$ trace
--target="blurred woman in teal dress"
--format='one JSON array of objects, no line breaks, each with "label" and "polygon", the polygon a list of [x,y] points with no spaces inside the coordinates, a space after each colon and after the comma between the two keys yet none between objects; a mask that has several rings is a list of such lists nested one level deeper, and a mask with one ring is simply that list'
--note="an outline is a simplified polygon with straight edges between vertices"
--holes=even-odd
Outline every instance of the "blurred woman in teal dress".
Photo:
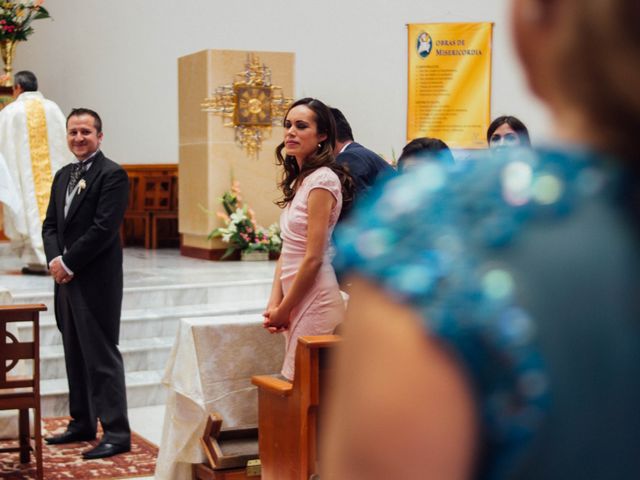
[{"label": "blurred woman in teal dress", "polygon": [[409,174],[390,180],[363,204],[337,233],[335,267],[353,283],[344,331],[348,341],[339,356],[325,432],[322,479],[376,480],[399,479],[640,479],[640,183],[637,133],[640,127],[640,7],[638,0],[512,0],[512,24],[515,43],[532,91],[548,105],[554,118],[559,146],[542,150],[512,148],[482,154],[466,168],[452,169],[437,163],[428,163]]}]

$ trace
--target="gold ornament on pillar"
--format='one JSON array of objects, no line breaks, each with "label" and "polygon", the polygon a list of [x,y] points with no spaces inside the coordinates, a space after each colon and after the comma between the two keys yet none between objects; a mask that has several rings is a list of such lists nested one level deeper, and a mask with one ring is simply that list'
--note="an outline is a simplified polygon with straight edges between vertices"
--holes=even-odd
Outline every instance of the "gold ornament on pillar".
[{"label": "gold ornament on pillar", "polygon": [[39,19],[50,18],[48,11],[42,6],[45,0],[33,0],[24,2],[11,0],[0,0],[0,55],[4,64],[4,75],[0,76],[0,86],[13,86],[13,80],[12,75],[13,67],[13,61],[17,42],[26,41],[29,35],[33,34],[32,22]]},{"label": "gold ornament on pillar", "polygon": [[272,126],[281,124],[288,108],[294,99],[283,96],[282,88],[271,84],[271,69],[261,62],[256,54],[248,54],[245,71],[237,74],[233,84],[217,87],[214,94],[207,98],[202,105],[203,111],[219,115],[223,118],[224,126],[235,128],[235,140],[239,147],[244,149],[249,156],[257,157],[262,145],[262,141],[270,135]]}]

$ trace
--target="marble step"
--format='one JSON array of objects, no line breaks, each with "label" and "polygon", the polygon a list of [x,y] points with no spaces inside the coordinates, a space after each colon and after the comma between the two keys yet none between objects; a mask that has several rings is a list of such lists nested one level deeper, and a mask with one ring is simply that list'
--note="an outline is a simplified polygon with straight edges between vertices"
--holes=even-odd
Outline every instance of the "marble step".
[{"label": "marble step", "polygon": [[[161,405],[166,403],[166,389],[161,383],[163,370],[151,370],[147,371],[142,371],[126,372],[127,397],[128,407],[141,407],[153,405]],[[41,380],[41,398],[42,412],[43,416],[65,416],[69,414],[68,405],[68,389],[66,377],[61,379],[45,380]]]},{"label": "marble step", "polygon": [[[174,336],[169,337],[154,337],[143,339],[123,340],[119,345],[125,368],[125,372],[132,372],[152,370],[163,370],[165,366],[174,342]],[[40,374],[43,381],[55,379],[66,378],[66,372],[63,348],[59,345],[41,347],[41,369]]]},{"label": "marble step", "polygon": [[[212,282],[202,283],[124,287],[122,310],[188,305],[196,305],[221,303],[233,301],[242,302],[264,298],[268,298],[273,278],[265,277],[256,279]],[[49,290],[18,292],[13,294],[13,304],[22,304],[43,303],[49,308],[48,312],[53,312],[53,288]]]},{"label": "marble step", "polygon": [[[132,309],[122,311],[120,336],[122,340],[129,339],[159,337],[174,336],[177,329],[178,323],[180,318],[254,313],[261,314],[269,298],[265,297],[242,301],[230,301],[213,304],[166,306],[166,307]],[[55,322],[55,318],[52,312],[45,312],[40,318],[40,343],[42,347],[53,345],[61,345],[62,339]],[[28,330],[29,327],[22,326],[19,330]]]}]

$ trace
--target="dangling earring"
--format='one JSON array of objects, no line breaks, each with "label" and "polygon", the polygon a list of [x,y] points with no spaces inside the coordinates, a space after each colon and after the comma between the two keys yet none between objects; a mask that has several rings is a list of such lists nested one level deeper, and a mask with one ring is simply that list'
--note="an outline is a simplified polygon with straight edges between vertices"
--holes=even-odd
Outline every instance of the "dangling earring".
[{"label": "dangling earring", "polygon": [[322,144],[320,142],[318,145],[318,149],[321,149],[322,148]]}]

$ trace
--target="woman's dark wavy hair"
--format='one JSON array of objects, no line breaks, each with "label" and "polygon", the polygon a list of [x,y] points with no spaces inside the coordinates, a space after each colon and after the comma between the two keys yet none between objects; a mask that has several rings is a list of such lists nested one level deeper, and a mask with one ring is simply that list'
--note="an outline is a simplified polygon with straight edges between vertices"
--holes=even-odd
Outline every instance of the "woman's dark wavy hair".
[{"label": "woman's dark wavy hair", "polygon": [[522,121],[513,116],[500,116],[493,120],[489,126],[487,132],[487,143],[489,143],[492,135],[501,125],[508,124],[516,133],[520,139],[522,146],[530,146],[531,144],[530,136],[527,128]]},{"label": "woman's dark wavy hair", "polygon": [[283,155],[285,147],[284,140],[276,149],[276,164],[283,166],[282,178],[279,185],[283,193],[283,198],[275,202],[281,209],[291,202],[298,188],[306,177],[320,167],[328,167],[336,173],[342,185],[343,205],[351,202],[353,197],[353,181],[347,169],[336,162],[333,151],[335,146],[336,136],[336,128],[335,121],[328,107],[322,101],[308,97],[297,100],[290,106],[285,117],[285,121],[290,110],[299,105],[304,105],[314,112],[318,133],[328,136],[311,155],[304,160],[301,170],[294,156]]}]

